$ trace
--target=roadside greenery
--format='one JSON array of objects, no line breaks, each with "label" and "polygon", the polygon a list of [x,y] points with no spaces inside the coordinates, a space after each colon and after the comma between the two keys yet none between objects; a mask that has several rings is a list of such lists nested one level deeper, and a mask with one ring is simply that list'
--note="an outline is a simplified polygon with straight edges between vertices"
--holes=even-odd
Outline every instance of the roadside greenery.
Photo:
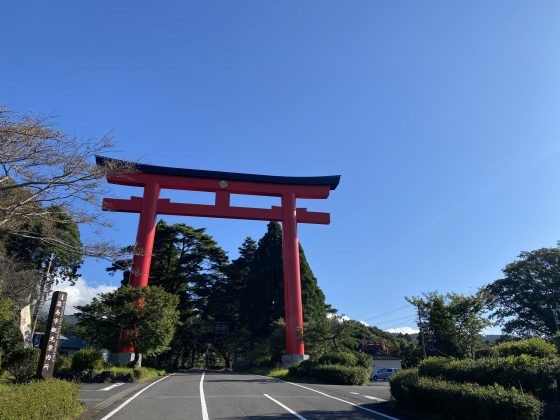
[{"label": "roadside greenery", "polygon": [[295,378],[316,380],[331,384],[354,385],[361,385],[366,384],[369,380],[373,361],[369,356],[363,353],[340,352],[323,354],[318,360],[307,360],[300,363],[289,368],[289,375]]},{"label": "roadside greenery", "polygon": [[99,350],[93,349],[81,349],[76,352],[72,355],[70,367],[75,374],[80,374],[85,371],[94,370],[99,369],[103,364],[103,356]]},{"label": "roadside greenery", "polygon": [[15,382],[18,383],[25,382],[31,379],[36,373],[39,360],[40,352],[38,349],[32,348],[18,348],[9,354],[4,364],[5,369],[15,378]]},{"label": "roadside greenery", "polygon": [[459,383],[419,376],[417,370],[409,369],[398,373],[390,378],[391,392],[398,404],[409,409],[415,409],[426,415],[450,419],[512,420],[519,419],[528,420],[539,419],[543,405],[538,399],[514,388],[508,389],[498,385],[483,386],[472,383]]},{"label": "roadside greenery", "polygon": [[0,387],[0,419],[58,420],[67,419],[73,419],[83,411],[83,407],[79,401],[80,384],[56,379],[51,380],[32,382],[24,384],[5,386]]},{"label": "roadside greenery", "polygon": [[[537,418],[543,410],[547,418],[552,418],[560,402],[560,358],[556,354],[556,348],[542,339],[531,339],[502,343],[495,345],[491,356],[475,360],[440,357],[431,357],[422,361],[417,368],[403,371],[390,378],[392,396],[400,406],[410,409],[424,411],[447,418],[530,418]],[[473,412],[473,403],[477,413]]]},{"label": "roadside greenery", "polygon": [[492,349],[496,355],[501,357],[510,356],[528,355],[538,357],[552,357],[557,355],[557,349],[555,345],[540,338],[533,338],[529,339],[502,342],[492,347]]},{"label": "roadside greenery", "polygon": [[483,385],[497,384],[508,388],[515,387],[525,392],[529,392],[543,400],[556,400],[559,396],[557,381],[560,376],[560,357],[544,358],[526,355],[495,358],[488,358],[477,360],[466,359],[462,360],[435,357],[426,359],[419,364],[418,371],[421,376],[437,378],[458,382],[471,382]]}]

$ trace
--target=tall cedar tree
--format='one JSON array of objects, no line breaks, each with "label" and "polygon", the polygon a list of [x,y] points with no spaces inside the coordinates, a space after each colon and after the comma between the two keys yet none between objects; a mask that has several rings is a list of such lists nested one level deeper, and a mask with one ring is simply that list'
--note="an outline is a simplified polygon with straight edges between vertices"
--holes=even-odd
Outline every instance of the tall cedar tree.
[{"label": "tall cedar tree", "polygon": [[[242,317],[247,324],[252,337],[256,341],[269,335],[272,331],[274,321],[284,317],[284,300],[282,246],[282,231],[280,225],[275,222],[269,222],[266,233],[260,240],[255,254],[255,258],[248,277],[246,291],[243,296]],[[308,321],[326,316],[325,307],[325,298],[308,264],[302,247],[300,245],[300,265],[304,321]]]},{"label": "tall cedar tree", "polygon": [[208,340],[208,304],[213,288],[225,281],[225,273],[228,263],[227,255],[210,235],[202,228],[197,229],[185,224],[175,224],[169,225],[163,221],[157,223],[152,263],[149,282],[153,285],[161,285],[167,291],[179,295],[180,299],[179,307],[181,324],[176,332],[171,345],[171,351],[164,356],[175,367],[183,358],[190,357],[192,364],[196,353],[203,351]]},{"label": "tall cedar tree", "polygon": [[246,329],[240,315],[243,296],[246,291],[249,273],[254,261],[257,248],[257,244],[251,237],[247,237],[239,249],[239,257],[233,261],[227,268],[225,281],[217,282],[212,289],[208,302],[208,317],[213,321],[220,321],[228,323],[228,330],[211,336],[212,345],[224,359],[226,369],[231,366],[232,358],[246,348]]}]

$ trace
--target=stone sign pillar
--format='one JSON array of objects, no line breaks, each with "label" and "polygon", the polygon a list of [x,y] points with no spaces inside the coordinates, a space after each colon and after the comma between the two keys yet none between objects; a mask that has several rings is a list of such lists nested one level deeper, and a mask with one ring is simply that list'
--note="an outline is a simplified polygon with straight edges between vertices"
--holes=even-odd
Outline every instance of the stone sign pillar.
[{"label": "stone sign pillar", "polygon": [[53,374],[59,341],[60,334],[62,326],[67,296],[66,292],[55,291],[53,294],[44,336],[41,345],[41,352],[37,372],[37,377],[44,379],[52,378]]}]

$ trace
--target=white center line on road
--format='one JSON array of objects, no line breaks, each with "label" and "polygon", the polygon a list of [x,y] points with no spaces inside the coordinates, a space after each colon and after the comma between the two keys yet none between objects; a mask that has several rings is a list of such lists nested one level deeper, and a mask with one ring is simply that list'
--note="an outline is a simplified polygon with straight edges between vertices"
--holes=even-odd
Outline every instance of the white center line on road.
[{"label": "white center line on road", "polygon": [[309,390],[320,394],[326,397],[340,401],[355,407],[371,413],[376,414],[385,418],[392,420],[398,420],[397,418],[390,416],[380,412],[363,407],[361,405],[350,402],[337,397],[332,396],[323,392],[298,384],[290,382],[279,380],[280,381]]},{"label": "white center line on road", "polygon": [[203,387],[203,384],[205,373],[204,371],[201,377],[199,388],[200,390],[200,398],[201,402],[202,416],[203,420],[209,420],[209,418],[205,399]]},{"label": "white center line on road", "polygon": [[359,395],[361,395],[359,393],[355,392],[350,392],[350,394]]},{"label": "white center line on road", "polygon": [[105,416],[101,419],[99,420],[107,420],[110,418],[124,407],[141,394],[149,388],[175,374],[171,374],[166,376],[154,382],[143,388],[137,393],[128,399],[123,403]]},{"label": "white center line on road", "polygon": [[122,385],[124,385],[124,383],[116,383],[112,385],[101,389],[98,390],[100,391],[108,391]]},{"label": "white center line on road", "polygon": [[290,413],[296,417],[301,420],[306,420],[306,418],[300,415],[291,409],[280,402],[273,398],[267,394],[262,394],[266,397],[271,400]]}]

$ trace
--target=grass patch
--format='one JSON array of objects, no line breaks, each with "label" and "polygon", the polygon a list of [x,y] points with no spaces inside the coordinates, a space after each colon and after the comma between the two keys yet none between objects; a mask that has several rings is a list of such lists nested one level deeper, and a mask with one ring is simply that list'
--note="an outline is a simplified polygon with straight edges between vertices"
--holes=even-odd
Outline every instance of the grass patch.
[{"label": "grass patch", "polygon": [[113,366],[103,369],[94,370],[94,377],[99,377],[101,381],[108,382],[140,382],[151,379],[156,377],[165,375],[167,371],[163,370],[143,367],[134,368],[118,366]]},{"label": "grass patch", "polygon": [[251,370],[251,373],[258,375],[267,376],[276,378],[281,379],[290,379],[288,369],[283,369],[279,367],[258,367]]},{"label": "grass patch", "polygon": [[8,386],[4,385],[0,386],[0,419],[13,419],[48,420],[71,419],[76,417],[83,411],[83,407],[79,401],[80,384],[55,379],[44,381],[38,381],[25,384],[21,384]]},{"label": "grass patch", "polygon": [[15,380],[15,379],[11,374],[6,371],[2,371],[4,372],[0,372],[0,386],[5,385],[11,385]]}]

